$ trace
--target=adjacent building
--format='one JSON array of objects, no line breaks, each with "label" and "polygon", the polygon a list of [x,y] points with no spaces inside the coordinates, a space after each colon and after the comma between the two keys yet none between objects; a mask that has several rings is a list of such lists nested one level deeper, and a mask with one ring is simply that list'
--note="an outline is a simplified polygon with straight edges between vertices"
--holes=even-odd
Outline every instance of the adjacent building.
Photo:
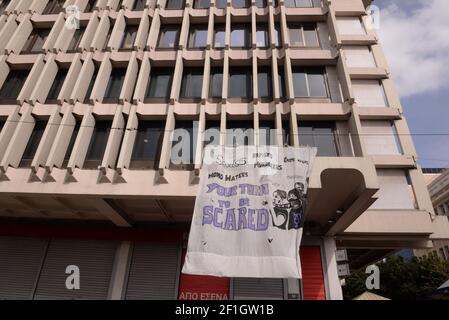
[{"label": "adjacent building", "polygon": [[[0,0],[0,299],[82,298],[87,299],[225,299],[258,298],[285,299],[342,299],[335,255],[336,248],[346,248],[354,267],[363,265],[402,247],[431,248],[433,240],[444,238],[446,229],[436,228],[436,217],[402,110],[376,31],[369,28],[369,18],[364,11],[371,1],[353,0],[65,0]],[[299,251],[302,261],[303,279],[233,279],[180,275],[190,225],[204,146],[210,143],[225,145],[247,144],[310,145],[319,149],[310,180],[303,241]],[[69,290],[65,287],[67,266],[80,268],[81,290]],[[79,28],[73,28],[73,19],[79,18]],[[69,4],[80,10],[67,12]],[[176,148],[186,141],[188,147]]]}]

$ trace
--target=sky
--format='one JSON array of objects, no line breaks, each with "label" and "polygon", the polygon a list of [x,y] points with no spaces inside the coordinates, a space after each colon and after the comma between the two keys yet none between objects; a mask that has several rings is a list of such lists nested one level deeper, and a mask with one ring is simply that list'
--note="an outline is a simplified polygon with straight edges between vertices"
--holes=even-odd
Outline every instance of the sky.
[{"label": "sky", "polygon": [[374,0],[373,4],[377,5],[380,9],[380,30],[378,30],[382,45],[390,67],[391,75],[395,81],[401,100],[404,111],[418,154],[418,161],[422,167],[432,168],[449,167],[449,4],[449,0]]}]

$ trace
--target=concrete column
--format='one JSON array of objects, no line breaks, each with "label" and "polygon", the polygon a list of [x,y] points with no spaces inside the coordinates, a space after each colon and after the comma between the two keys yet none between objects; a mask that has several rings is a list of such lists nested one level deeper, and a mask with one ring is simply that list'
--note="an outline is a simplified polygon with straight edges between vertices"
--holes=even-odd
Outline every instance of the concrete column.
[{"label": "concrete column", "polygon": [[32,93],[40,76],[45,65],[44,62],[44,54],[38,55],[28,76],[17,98],[17,102],[22,105],[26,101],[30,102]]},{"label": "concrete column", "polygon": [[131,258],[132,250],[130,241],[122,241],[119,245],[116,251],[111,279],[108,296],[108,299],[113,300],[119,300],[124,299],[125,292],[126,288],[126,282],[129,264],[129,259]]},{"label": "concrete column", "polygon": [[95,65],[92,59],[94,54],[89,52],[86,57],[79,72],[79,74],[73,87],[72,93],[69,98],[69,103],[74,104],[77,102],[83,102],[87,98],[91,97],[85,97],[95,70]]},{"label": "concrete column", "polygon": [[113,29],[112,28],[111,35],[109,41],[107,45],[108,50],[113,51],[117,51],[120,47],[124,32],[126,27],[126,23],[124,15],[124,10],[120,10],[116,18]]},{"label": "concrete column", "polygon": [[94,86],[92,90],[91,99],[95,102],[102,103],[106,89],[108,84],[108,80],[111,74],[112,70],[112,64],[110,60],[110,53],[108,52],[104,54],[102,62],[97,75],[97,79]]},{"label": "concrete column", "polygon": [[5,173],[9,166],[16,168],[19,166],[22,156],[35,125],[35,120],[32,114],[32,110],[31,106],[27,106],[24,110],[22,108],[22,115],[19,121],[2,160],[0,164],[0,171]]},{"label": "concrete column", "polygon": [[54,166],[59,168],[62,166],[67,149],[76,124],[76,120],[72,112],[73,106],[68,105],[66,111],[63,116],[59,127],[55,137],[54,142],[50,150],[45,167],[47,172],[51,172]]},{"label": "concrete column", "polygon": [[65,26],[65,13],[61,12],[58,16],[58,17],[51,30],[45,42],[42,47],[43,50],[48,51],[58,51],[56,50],[55,49],[55,45],[58,38],[62,31],[67,29]]},{"label": "concrete column", "polygon": [[[6,47],[6,46],[11,39],[14,33],[18,26],[17,20],[16,22],[17,16],[15,15],[9,15],[6,22],[3,27],[0,31],[0,53],[4,54],[3,53]],[[11,1],[10,5],[13,3]]]},{"label": "concrete column", "polygon": [[13,136],[17,126],[20,119],[20,115],[19,113],[20,107],[16,106],[13,112],[9,114],[9,115],[1,131],[0,132],[0,162],[1,162],[7,148]]},{"label": "concrete column", "polygon": [[118,9],[120,0],[108,0],[106,7],[107,10],[115,10],[117,11]]},{"label": "concrete column", "polygon": [[31,94],[29,101],[33,104],[37,102],[44,103],[50,90],[53,83],[58,72],[58,66],[55,60],[56,56],[52,53],[46,62],[41,74],[37,81],[37,84]]},{"label": "concrete column", "polygon": [[120,175],[123,168],[129,168],[130,163],[135,140],[138,127],[138,117],[136,111],[137,107],[134,103],[131,107],[128,117],[128,121],[126,127],[119,157],[117,164],[117,170]]},{"label": "concrete column", "polygon": [[86,51],[91,50],[93,51],[92,43],[94,36],[99,24],[99,20],[98,11],[94,11],[91,16],[91,18],[86,28],[85,32],[81,41],[80,40],[79,48]]},{"label": "concrete column", "polygon": [[133,98],[133,103],[136,104],[143,101],[145,97],[146,91],[148,85],[151,66],[148,52],[145,52],[143,57],[142,60],[139,74],[137,80]]},{"label": "concrete column", "polygon": [[38,147],[31,165],[32,170],[36,173],[39,167],[43,166],[47,160],[49,153],[54,141],[61,121],[61,117],[59,113],[61,107],[57,106],[54,110],[51,116],[49,117],[48,122]]},{"label": "concrete column", "polygon": [[104,175],[106,171],[109,168],[113,169],[115,167],[124,131],[125,124],[125,120],[122,112],[123,110],[123,105],[117,105],[116,112],[112,124],[112,128],[111,128],[100,169]]},{"label": "concrete column", "polygon": [[335,240],[330,237],[325,237],[323,240],[323,246],[325,258],[323,269],[324,269],[324,273],[327,279],[328,288],[327,293],[327,299],[332,300],[343,300],[342,287],[341,289],[340,281],[338,276],[338,272],[336,258],[335,254],[336,250]]},{"label": "concrete column", "polygon": [[119,98],[120,103],[123,104],[126,102],[132,102],[132,96],[136,82],[138,74],[139,68],[137,60],[137,52],[132,52],[131,57],[129,61],[127,70]]},{"label": "concrete column", "polygon": [[149,34],[148,34],[150,27],[149,9],[145,9],[143,12],[140,24],[137,32],[135,41],[133,46],[135,50],[144,50],[145,48],[147,39]]},{"label": "concrete column", "polygon": [[80,76],[80,72],[82,68],[81,58],[82,54],[78,52],[75,56],[69,69],[65,80],[60,92],[58,96],[58,102],[61,104],[66,101],[68,101],[71,96],[71,95],[79,76]]},{"label": "concrete column", "polygon": [[82,168],[87,152],[89,145],[90,140],[92,136],[95,125],[95,119],[92,113],[92,106],[89,106],[89,109],[86,113],[83,118],[77,138],[74,145],[73,149],[67,168],[70,173],[73,173],[75,168]]},{"label": "concrete column", "polygon": [[91,44],[90,48],[92,51],[97,50],[102,50],[105,44],[106,39],[110,29],[110,24],[109,11],[103,11],[100,21],[97,28],[97,32],[96,32]]},{"label": "concrete column", "polygon": [[31,14],[26,14],[22,19],[20,25],[16,28],[14,33],[9,40],[5,48],[7,54],[13,53],[19,54],[23,47],[33,30],[33,25],[31,22]]},{"label": "concrete column", "polygon": [[29,7],[28,10],[31,13],[35,13],[42,14],[42,13],[46,6],[48,2],[49,1],[38,0],[34,0]]}]

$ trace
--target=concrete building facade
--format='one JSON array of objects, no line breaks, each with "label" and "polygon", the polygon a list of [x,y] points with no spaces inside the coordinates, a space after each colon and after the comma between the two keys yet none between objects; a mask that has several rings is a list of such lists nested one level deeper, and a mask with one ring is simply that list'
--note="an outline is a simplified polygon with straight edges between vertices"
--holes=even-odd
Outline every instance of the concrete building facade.
[{"label": "concrete building facade", "polygon": [[[365,9],[369,0],[210,0],[65,0],[13,0],[0,3],[0,298],[40,299],[45,298],[131,299],[221,298],[342,299],[335,258],[335,248],[347,248],[355,268],[402,247],[427,248],[448,229],[435,229],[435,215],[398,96],[375,29],[370,29]],[[231,279],[187,276],[180,273],[197,188],[203,148],[207,144],[240,144],[313,145],[319,150],[310,180],[303,243],[299,251],[302,259],[303,279]],[[68,265],[79,266],[83,287],[79,290],[67,290],[65,283]],[[74,13],[65,13],[70,4],[79,8],[79,29],[70,27]],[[187,133],[188,147],[173,153],[180,140],[179,132]],[[242,131],[249,133],[242,143],[237,141]]]}]

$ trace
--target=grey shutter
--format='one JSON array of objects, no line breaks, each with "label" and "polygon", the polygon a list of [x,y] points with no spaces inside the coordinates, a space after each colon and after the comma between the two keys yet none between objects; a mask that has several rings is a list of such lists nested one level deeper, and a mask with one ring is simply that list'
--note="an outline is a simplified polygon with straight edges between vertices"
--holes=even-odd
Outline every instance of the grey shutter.
[{"label": "grey shutter", "polygon": [[342,94],[340,85],[336,69],[335,67],[328,66],[327,65],[326,70],[328,81],[329,90],[331,98],[332,103],[341,103],[343,102],[342,98]]},{"label": "grey shutter", "polygon": [[233,278],[233,295],[235,300],[244,299],[276,299],[280,300],[284,299],[284,288],[283,279],[264,278]]},{"label": "grey shutter", "polygon": [[[113,266],[114,259],[117,243],[112,241],[69,240],[53,239],[50,242],[47,253],[37,287],[35,299],[107,299]],[[80,290],[68,290],[65,285],[66,280],[68,276],[65,272],[68,265],[75,265],[79,267],[80,273]]]},{"label": "grey shutter", "polygon": [[128,283],[126,295],[126,299],[177,299],[177,286],[178,270],[180,255],[180,248],[178,243],[157,243],[137,242],[134,246],[128,279]]},{"label": "grey shutter", "polygon": [[40,270],[45,251],[48,241],[47,239],[10,237],[0,237],[0,300],[7,299],[13,299],[18,300],[31,299],[36,281]]},{"label": "grey shutter", "polygon": [[317,30],[321,49],[328,50],[332,49],[331,48],[331,41],[329,31],[327,24],[328,23],[317,23]]}]

